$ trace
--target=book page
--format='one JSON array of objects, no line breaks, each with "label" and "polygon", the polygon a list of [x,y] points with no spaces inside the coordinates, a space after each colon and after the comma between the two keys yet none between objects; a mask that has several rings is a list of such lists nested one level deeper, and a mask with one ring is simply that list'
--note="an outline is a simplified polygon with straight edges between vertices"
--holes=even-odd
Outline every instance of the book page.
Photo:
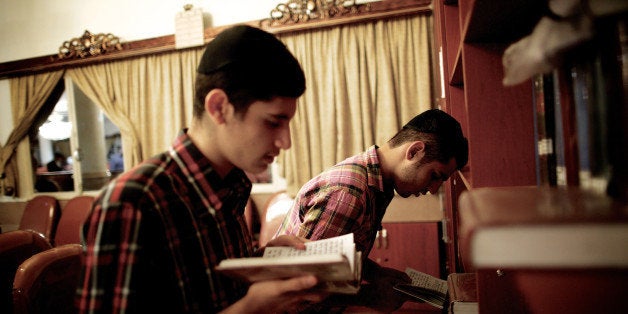
[{"label": "book page", "polygon": [[307,249],[303,250],[299,250],[292,247],[279,246],[277,247],[266,247],[263,256],[265,258],[287,257],[308,256],[326,254],[339,254],[343,255],[348,259],[352,269],[355,261],[355,247],[353,235],[352,233],[336,237],[314,241],[304,243]]},{"label": "book page", "polygon": [[408,267],[405,272],[411,278],[412,282],[409,284],[398,284],[393,288],[396,290],[406,294],[423,302],[426,302],[438,308],[443,309],[446,299],[448,287],[447,285],[447,281],[418,271]]},{"label": "book page", "polygon": [[446,296],[448,288],[446,280],[441,279],[418,271],[411,268],[406,268],[406,272],[410,277],[412,281],[412,285],[424,288],[435,291]]}]

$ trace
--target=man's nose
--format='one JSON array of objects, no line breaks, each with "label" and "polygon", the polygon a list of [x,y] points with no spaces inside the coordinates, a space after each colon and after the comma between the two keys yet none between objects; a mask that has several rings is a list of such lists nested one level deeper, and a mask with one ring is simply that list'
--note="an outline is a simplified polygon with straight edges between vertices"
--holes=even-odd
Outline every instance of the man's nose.
[{"label": "man's nose", "polygon": [[275,139],[275,144],[278,148],[286,150],[290,148],[291,146],[290,128],[288,126],[281,131],[280,131],[278,136],[276,140]]}]

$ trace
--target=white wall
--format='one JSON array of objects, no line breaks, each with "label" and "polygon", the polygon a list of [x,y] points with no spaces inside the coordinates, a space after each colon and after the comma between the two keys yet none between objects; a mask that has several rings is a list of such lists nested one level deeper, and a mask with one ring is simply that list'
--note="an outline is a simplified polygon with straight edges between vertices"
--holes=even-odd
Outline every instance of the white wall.
[{"label": "white wall", "polygon": [[[63,42],[75,37],[80,37],[86,29],[93,33],[111,33],[124,41],[132,41],[174,34],[174,19],[177,12],[183,11],[183,5],[189,3],[201,8],[208,17],[205,27],[214,27],[261,19],[269,17],[271,11],[277,4],[287,2],[283,0],[167,0],[163,1],[147,0],[25,0],[0,0],[0,42],[3,46],[0,50],[0,63],[11,61],[56,54]],[[10,94],[8,80],[0,80],[0,144],[4,144],[13,126],[10,108]]]},{"label": "white wall", "polygon": [[0,0],[0,41],[2,45],[0,52],[0,62],[10,61],[58,53],[58,49],[64,41],[81,36],[86,29],[94,33],[111,33],[119,37],[125,42],[174,34],[174,15],[183,10],[183,4],[189,3],[202,8],[204,13],[211,17],[211,27],[267,18],[274,7],[286,0],[169,0],[165,1],[143,0],[98,0]]}]

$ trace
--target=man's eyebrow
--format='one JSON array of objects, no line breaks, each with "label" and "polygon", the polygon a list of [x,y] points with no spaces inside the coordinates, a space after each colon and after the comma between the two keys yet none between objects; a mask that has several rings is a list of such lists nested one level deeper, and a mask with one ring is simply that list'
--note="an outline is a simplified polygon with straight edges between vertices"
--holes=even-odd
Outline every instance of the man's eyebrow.
[{"label": "man's eyebrow", "polygon": [[290,117],[288,115],[284,114],[271,114],[270,116],[275,119],[282,120],[290,120]]}]

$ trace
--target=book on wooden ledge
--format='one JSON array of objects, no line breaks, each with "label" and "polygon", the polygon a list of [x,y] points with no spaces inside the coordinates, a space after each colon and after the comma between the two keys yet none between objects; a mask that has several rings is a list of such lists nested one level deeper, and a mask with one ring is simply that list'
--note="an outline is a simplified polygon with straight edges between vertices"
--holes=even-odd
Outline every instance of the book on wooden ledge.
[{"label": "book on wooden ledge", "polygon": [[447,278],[447,282],[449,294],[449,303],[448,314],[476,314],[479,312],[477,295],[477,290],[476,277],[475,273],[450,273]]},{"label": "book on wooden ledge", "polygon": [[224,260],[217,266],[216,270],[235,278],[251,283],[264,280],[283,279],[310,274],[317,276],[319,283],[316,288],[332,293],[351,294],[358,294],[361,278],[361,252],[355,250],[353,233],[336,237],[308,242],[305,250],[299,250],[292,247],[266,247],[262,257],[237,258]]},{"label": "book on wooden ledge", "polygon": [[412,282],[408,284],[397,284],[394,289],[411,297],[416,301],[420,302],[424,302],[443,310],[446,300],[448,287],[446,281],[441,279],[408,267],[405,271],[412,280]]}]

